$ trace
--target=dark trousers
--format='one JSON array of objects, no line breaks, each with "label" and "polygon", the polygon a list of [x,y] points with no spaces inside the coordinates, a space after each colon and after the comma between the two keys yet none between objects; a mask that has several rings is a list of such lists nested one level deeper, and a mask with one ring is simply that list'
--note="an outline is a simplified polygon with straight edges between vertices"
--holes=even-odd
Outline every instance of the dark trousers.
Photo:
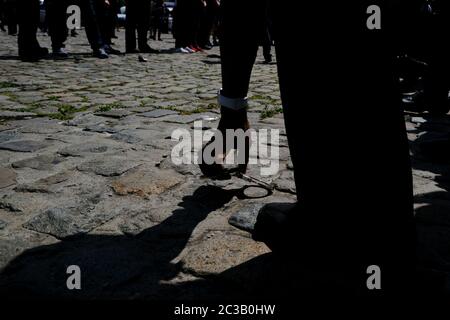
[{"label": "dark trousers", "polygon": [[66,0],[48,0],[45,2],[46,6],[46,14],[49,34],[51,38],[52,46],[53,49],[58,49],[64,47],[64,43],[67,39],[68,34],[67,23],[67,15],[66,11],[69,4]]},{"label": "dark trousers", "polygon": [[186,26],[190,20],[188,18],[186,0],[180,0],[177,4],[174,14],[174,36],[176,40],[175,47],[179,48],[184,47],[190,45],[188,37],[189,35],[188,29]]},{"label": "dark trousers", "polygon": [[108,28],[107,22],[107,11],[103,1],[101,0],[81,0],[82,10],[82,18],[84,22],[87,37],[92,49],[97,50],[105,45],[110,43]]},{"label": "dark trousers", "polygon": [[5,23],[6,25],[5,20],[5,14],[4,1],[2,0],[0,0],[0,28],[3,30]]},{"label": "dark trousers", "polygon": [[18,29],[17,28],[18,24],[17,9],[17,0],[6,0],[4,4],[4,14],[6,23],[8,27],[8,33],[9,35],[16,34]]},{"label": "dark trousers", "polygon": [[262,46],[263,50],[263,54],[265,61],[270,61],[272,60],[272,56],[271,52],[272,48],[272,40],[271,35],[269,29],[269,27],[266,27],[263,33]]},{"label": "dark trousers", "polygon": [[36,35],[39,24],[40,16],[39,4],[39,0],[17,0],[18,8],[25,8],[25,9],[18,11],[18,18],[19,27],[18,42],[19,56],[23,56],[30,55],[35,53],[39,50],[40,46],[37,40]]},{"label": "dark trousers", "polygon": [[132,50],[136,49],[136,32],[137,30],[138,44],[139,49],[144,49],[148,46],[147,42],[147,38],[150,25],[150,1],[136,1],[130,0],[126,2],[127,11],[126,22],[125,28],[126,28],[126,50]]},{"label": "dark trousers", "polygon": [[424,83],[425,103],[430,110],[441,113],[447,113],[449,108],[448,96],[450,89],[450,50],[447,44],[450,34],[450,4],[443,0],[439,13],[430,19],[426,36],[426,43],[421,43],[425,52],[425,59],[429,65],[424,76]]},{"label": "dark trousers", "polygon": [[[286,10],[285,1],[271,1],[279,78],[286,130],[294,169],[299,208],[295,218],[286,231],[291,240],[286,243],[298,264],[347,273],[354,289],[366,293],[367,267],[374,264],[381,268],[384,292],[406,290],[414,266],[415,228],[413,217],[413,201],[412,178],[404,120],[397,91],[393,65],[397,30],[396,23],[400,23],[393,5],[396,1],[374,1],[338,2],[330,1],[304,3],[300,10]],[[258,0],[241,1],[235,0],[222,0],[223,13],[221,46],[223,95],[234,98],[247,96],[252,67],[256,57],[259,31],[264,25],[264,1]],[[372,31],[366,27],[367,9],[371,4],[379,4],[384,10],[384,29]]]}]

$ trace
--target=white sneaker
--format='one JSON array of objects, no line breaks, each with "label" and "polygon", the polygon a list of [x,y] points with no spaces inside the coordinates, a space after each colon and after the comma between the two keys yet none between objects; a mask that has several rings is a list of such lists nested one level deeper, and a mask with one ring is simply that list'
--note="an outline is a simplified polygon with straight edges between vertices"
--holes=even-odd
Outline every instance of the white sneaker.
[{"label": "white sneaker", "polygon": [[184,49],[186,51],[188,52],[186,53],[194,53],[194,51],[188,47],[184,47],[186,48],[181,48]]},{"label": "white sneaker", "polygon": [[175,53],[185,53],[183,54],[192,53],[184,48],[176,48],[172,51]]}]

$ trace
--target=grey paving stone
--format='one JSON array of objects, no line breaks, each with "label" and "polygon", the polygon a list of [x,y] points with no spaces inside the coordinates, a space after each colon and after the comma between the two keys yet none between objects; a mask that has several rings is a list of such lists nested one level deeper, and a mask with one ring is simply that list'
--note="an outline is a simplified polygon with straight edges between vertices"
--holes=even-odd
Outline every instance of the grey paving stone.
[{"label": "grey paving stone", "polygon": [[114,128],[107,126],[104,124],[101,124],[97,125],[90,125],[84,128],[85,131],[101,133],[107,133],[112,134],[117,133],[118,130]]},{"label": "grey paving stone", "polygon": [[58,238],[63,238],[77,234],[86,233],[96,225],[89,216],[90,208],[88,205],[83,207],[71,208],[52,208],[36,216],[24,224],[25,228],[35,231],[52,235]]},{"label": "grey paving stone", "polygon": [[47,141],[22,140],[17,140],[19,141],[11,141],[3,143],[0,144],[0,149],[18,152],[34,152],[49,146],[51,143]]},{"label": "grey paving stone", "polygon": [[61,172],[42,179],[40,179],[34,182],[21,184],[14,189],[19,192],[28,192],[49,193],[56,193],[62,191],[63,187],[61,184],[69,179],[71,174],[70,172]]},{"label": "grey paving stone", "polygon": [[18,131],[19,130],[7,130],[9,131],[4,131],[0,132],[0,143],[7,142],[7,141],[20,138],[21,135],[20,134]]},{"label": "grey paving stone", "polygon": [[6,111],[5,111],[0,111],[0,119],[21,119],[31,117],[35,117],[36,115],[35,113],[27,112]]},{"label": "grey paving stone", "polygon": [[104,117],[113,118],[119,119],[127,116],[131,114],[131,112],[123,109],[114,109],[109,111],[103,112],[99,112],[95,113],[95,115]]},{"label": "grey paving stone", "polygon": [[45,154],[34,157],[18,161],[12,163],[12,168],[30,168],[38,170],[50,170],[56,165],[64,161],[64,157],[57,154]]},{"label": "grey paving stone", "polygon": [[259,211],[263,207],[264,203],[253,203],[244,207],[240,210],[236,212],[231,215],[228,221],[231,225],[239,229],[249,232],[253,231]]},{"label": "grey paving stone", "polygon": [[184,181],[184,177],[173,170],[162,170],[155,168],[138,168],[138,169],[131,171],[113,182],[112,187],[116,194],[123,195],[134,194],[144,198],[153,195],[158,195],[163,193],[181,183]]},{"label": "grey paving stone", "polygon": [[111,148],[107,145],[93,142],[88,142],[86,143],[76,144],[64,147],[58,151],[59,154],[63,156],[69,156],[78,157],[88,155],[90,154],[103,153],[109,150]]},{"label": "grey paving stone", "polygon": [[92,172],[98,175],[107,176],[105,177],[119,176],[140,164],[125,157],[111,156],[106,156],[108,157],[99,158],[88,161],[81,164],[76,167],[80,171],[88,172]]},{"label": "grey paving stone", "polygon": [[157,109],[152,111],[139,114],[140,116],[150,118],[158,118],[170,115],[178,114],[176,113],[178,112],[171,110]]},{"label": "grey paving stone", "polygon": [[0,168],[0,189],[8,187],[13,185],[16,184],[16,179],[17,175],[15,171],[13,169],[7,168]]},{"label": "grey paving stone", "polygon": [[125,143],[133,144],[141,142],[142,140],[141,138],[131,133],[127,133],[126,131],[122,132],[118,132],[111,135],[111,139],[118,141],[127,142]]}]

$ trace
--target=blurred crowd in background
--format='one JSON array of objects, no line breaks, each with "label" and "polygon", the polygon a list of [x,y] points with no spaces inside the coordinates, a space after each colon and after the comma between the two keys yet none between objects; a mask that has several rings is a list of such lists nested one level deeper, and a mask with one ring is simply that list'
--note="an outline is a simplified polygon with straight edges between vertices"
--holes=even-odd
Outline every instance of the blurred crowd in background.
[{"label": "blurred crowd in background", "polygon": [[162,41],[162,34],[171,32],[176,40],[175,52],[186,53],[192,53],[211,49],[214,45],[218,45],[218,27],[220,8],[220,0],[176,0],[172,2],[160,0],[13,0],[0,0],[0,29],[12,36],[18,35],[19,57],[25,61],[36,61],[48,55],[48,50],[40,46],[35,37],[38,29],[49,34],[52,44],[52,55],[61,58],[69,57],[64,44],[69,35],[74,36],[78,34],[76,29],[68,30],[67,21],[72,13],[67,10],[70,5],[77,5],[81,10],[81,26],[84,28],[94,56],[103,59],[107,58],[111,54],[121,53],[112,47],[117,28],[125,26],[126,44],[126,53],[157,53],[158,51],[150,47],[149,40]]},{"label": "blurred crowd in background", "polygon": [[[170,52],[185,53],[193,53],[211,49],[220,42],[220,28],[221,4],[220,0],[177,0],[173,1],[155,0],[0,0],[0,29],[12,36],[18,36],[18,50],[20,59],[24,61],[36,61],[49,55],[49,50],[40,46],[36,36],[38,29],[48,33],[51,38],[52,57],[66,58],[70,55],[65,48],[65,43],[69,35],[76,36],[80,28],[68,30],[67,23],[70,13],[66,12],[69,6],[76,5],[81,9],[81,28],[84,28],[94,56],[105,60],[109,55],[123,53],[112,47],[118,27],[125,27],[125,53],[159,53],[148,42],[162,40],[162,33],[172,33],[175,40],[175,46]],[[397,59],[397,66],[405,108],[417,111],[428,111],[435,114],[446,114],[449,110],[448,94],[450,87],[450,51],[447,42],[450,31],[450,0],[410,0],[404,7],[404,15],[413,19],[414,30],[407,30],[411,37],[403,42],[408,43]],[[262,30],[256,36],[263,48],[264,62],[268,63],[272,61],[271,48],[274,40],[271,25],[270,10],[268,10]],[[300,43],[293,38],[293,44]]]}]

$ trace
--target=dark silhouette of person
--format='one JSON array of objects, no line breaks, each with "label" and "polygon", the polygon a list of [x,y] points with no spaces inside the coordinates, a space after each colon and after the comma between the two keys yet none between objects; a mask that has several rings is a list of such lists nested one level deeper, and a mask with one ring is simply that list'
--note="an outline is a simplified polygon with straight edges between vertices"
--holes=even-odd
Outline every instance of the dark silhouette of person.
[{"label": "dark silhouette of person", "polygon": [[63,58],[69,57],[65,49],[65,42],[68,36],[67,19],[67,14],[66,12],[69,5],[68,0],[45,0],[46,11],[46,15],[48,27],[48,32],[51,38],[52,46],[52,51],[55,56]]},{"label": "dark silhouette of person", "polygon": [[4,15],[6,24],[8,28],[8,34],[11,35],[16,35],[18,30],[17,29],[18,24],[17,9],[17,0],[4,0]]},{"label": "dark silhouette of person", "polygon": [[17,0],[19,32],[18,37],[18,46],[19,56],[22,61],[34,62],[44,57],[48,54],[48,49],[41,47],[36,37],[37,30],[39,25],[40,17],[40,4],[39,0]]},{"label": "dark silhouette of person", "polygon": [[[286,10],[286,2],[254,0],[243,1],[223,0],[221,28],[222,88],[220,92],[221,116],[218,128],[222,133],[227,129],[248,129],[247,100],[250,78],[258,47],[258,34],[264,26],[266,5],[270,2],[277,59],[280,88],[287,136],[294,169],[298,203],[292,206],[270,204],[260,211],[253,233],[254,239],[264,242],[286,259],[293,269],[300,265],[316,270],[327,270],[344,277],[346,290],[359,295],[408,293],[414,270],[415,248],[415,226],[413,212],[412,177],[405,126],[395,74],[394,61],[408,27],[403,12],[409,1],[309,1],[301,4],[301,10]],[[381,272],[382,290],[370,290],[367,283],[371,266],[377,266]],[[213,178],[224,176],[226,171],[217,160],[213,165],[203,164],[199,167],[205,175]],[[246,164],[240,164],[239,170],[246,171]],[[221,158],[226,150],[215,157]]]},{"label": "dark silhouette of person", "polygon": [[450,107],[449,96],[450,86],[450,50],[447,43],[450,33],[450,2],[443,0],[433,0],[430,6],[432,16],[429,20],[430,26],[426,38],[427,43],[425,47],[427,59],[428,67],[424,76],[424,99],[428,110],[434,114],[440,115],[449,113]]},{"label": "dark silhouette of person", "polygon": [[5,11],[5,7],[4,0],[0,0],[0,30],[4,32],[6,32],[5,26],[6,24]]},{"label": "dark silhouette of person", "polygon": [[[129,0],[126,3],[126,21],[125,25],[126,29],[126,53],[135,53],[139,52],[146,53],[156,53],[158,51],[151,48],[148,44],[148,33],[150,26],[151,3],[150,0],[137,1]],[[137,43],[138,51],[136,48],[136,31],[138,40]]]}]

